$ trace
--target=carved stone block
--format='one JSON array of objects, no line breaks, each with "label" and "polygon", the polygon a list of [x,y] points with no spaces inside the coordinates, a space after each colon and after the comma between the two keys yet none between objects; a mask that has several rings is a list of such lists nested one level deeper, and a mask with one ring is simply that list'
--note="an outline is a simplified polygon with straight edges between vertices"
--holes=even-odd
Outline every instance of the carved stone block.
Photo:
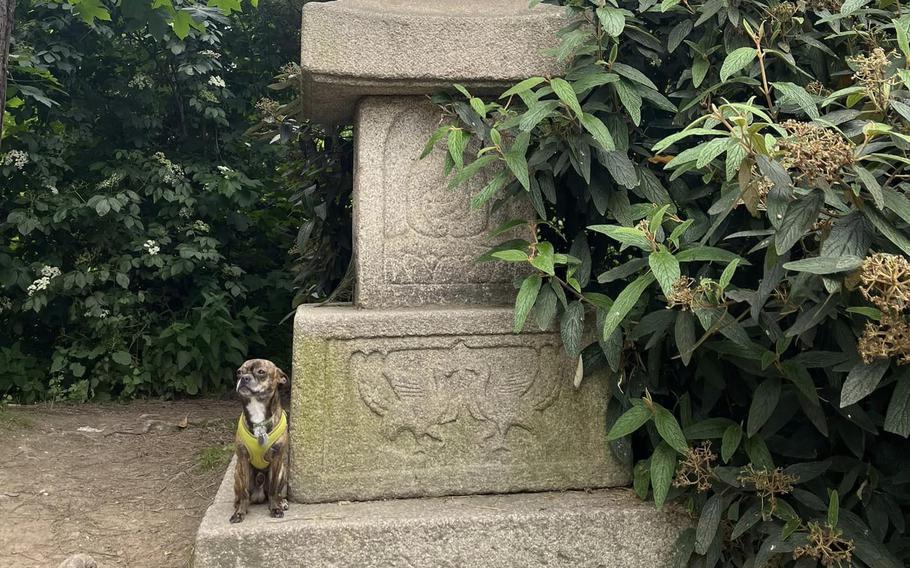
[{"label": "carved stone block", "polygon": [[293,500],[305,502],[536,491],[619,486],[630,481],[629,466],[614,459],[605,440],[606,380],[587,378],[577,390],[571,385],[575,364],[564,355],[557,334],[537,332],[511,334],[511,309],[481,308],[362,310],[350,307],[300,307],[296,318],[291,430],[292,460],[290,484]]},{"label": "carved stone block", "polygon": [[420,97],[370,97],[363,100],[358,109],[354,198],[354,242],[356,258],[356,304],[368,308],[438,304],[510,304],[514,299],[513,278],[519,273],[516,266],[500,262],[476,263],[474,259],[489,248],[488,231],[513,218],[526,218],[528,214],[523,205],[515,203],[492,214],[489,206],[473,210],[470,205],[471,197],[482,188],[481,177],[458,189],[449,189],[443,173],[444,149],[438,148],[422,161],[419,157],[429,137],[443,120],[439,107]]}]

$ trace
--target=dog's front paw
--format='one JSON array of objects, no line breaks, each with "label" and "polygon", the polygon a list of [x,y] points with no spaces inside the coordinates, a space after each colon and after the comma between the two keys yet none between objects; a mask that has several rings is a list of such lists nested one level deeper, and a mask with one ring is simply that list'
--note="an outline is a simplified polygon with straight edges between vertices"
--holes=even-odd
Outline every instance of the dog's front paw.
[{"label": "dog's front paw", "polygon": [[234,524],[239,523],[243,521],[245,516],[244,514],[239,512],[235,512],[229,519],[230,523]]},{"label": "dog's front paw", "polygon": [[271,517],[276,518],[283,518],[284,516],[284,510],[281,506],[271,509]]}]

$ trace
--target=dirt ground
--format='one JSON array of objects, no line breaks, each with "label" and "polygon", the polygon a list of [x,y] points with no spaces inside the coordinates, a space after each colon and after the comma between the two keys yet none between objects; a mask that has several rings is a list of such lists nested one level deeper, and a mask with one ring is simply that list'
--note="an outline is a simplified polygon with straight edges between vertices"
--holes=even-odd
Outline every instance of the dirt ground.
[{"label": "dirt ground", "polygon": [[228,401],[185,401],[67,406],[0,407],[0,567],[53,567],[74,553],[90,554],[101,567],[188,567],[196,530],[216,491],[232,451],[233,428],[239,405]]}]

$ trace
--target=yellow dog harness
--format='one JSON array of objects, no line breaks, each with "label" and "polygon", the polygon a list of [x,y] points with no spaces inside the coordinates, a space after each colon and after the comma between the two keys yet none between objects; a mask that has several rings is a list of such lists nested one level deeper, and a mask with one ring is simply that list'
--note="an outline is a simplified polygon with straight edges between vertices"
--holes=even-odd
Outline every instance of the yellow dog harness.
[{"label": "yellow dog harness", "polygon": [[265,445],[260,445],[259,441],[248,429],[245,418],[242,413],[239,419],[236,437],[238,442],[242,443],[249,453],[251,460],[251,465],[257,469],[268,469],[270,463],[265,460],[265,454],[274,444],[287,430],[287,416],[283,411],[280,420],[277,426],[270,431]]}]

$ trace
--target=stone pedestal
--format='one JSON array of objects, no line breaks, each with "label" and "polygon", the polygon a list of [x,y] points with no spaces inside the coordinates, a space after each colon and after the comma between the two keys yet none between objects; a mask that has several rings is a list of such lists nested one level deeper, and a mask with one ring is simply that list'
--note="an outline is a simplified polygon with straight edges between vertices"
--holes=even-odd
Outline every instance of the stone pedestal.
[{"label": "stone pedestal", "polygon": [[556,31],[568,23],[561,8],[543,4],[529,10],[527,0],[341,0],[305,4],[302,24],[304,105],[311,119],[328,124],[354,120],[356,144],[354,186],[355,300],[352,306],[299,307],[295,321],[291,419],[290,511],[283,520],[266,518],[264,508],[253,507],[243,525],[230,525],[231,471],[198,531],[194,566],[457,567],[607,566],[648,568],[668,565],[673,541],[683,525],[678,517],[658,512],[625,489],[600,490],[628,484],[631,466],[612,457],[606,439],[605,413],[609,384],[599,377],[589,377],[577,389],[571,384],[576,362],[565,357],[558,334],[533,330],[512,334],[512,304],[519,268],[501,263],[478,264],[473,260],[487,248],[486,233],[512,217],[527,217],[521,208],[471,210],[468,199],[480,186],[449,190],[442,174],[445,152],[441,147],[420,161],[421,149],[444,117],[425,97],[456,82],[477,93],[497,92],[528,76],[560,74],[560,65],[542,53],[558,44]]}]

